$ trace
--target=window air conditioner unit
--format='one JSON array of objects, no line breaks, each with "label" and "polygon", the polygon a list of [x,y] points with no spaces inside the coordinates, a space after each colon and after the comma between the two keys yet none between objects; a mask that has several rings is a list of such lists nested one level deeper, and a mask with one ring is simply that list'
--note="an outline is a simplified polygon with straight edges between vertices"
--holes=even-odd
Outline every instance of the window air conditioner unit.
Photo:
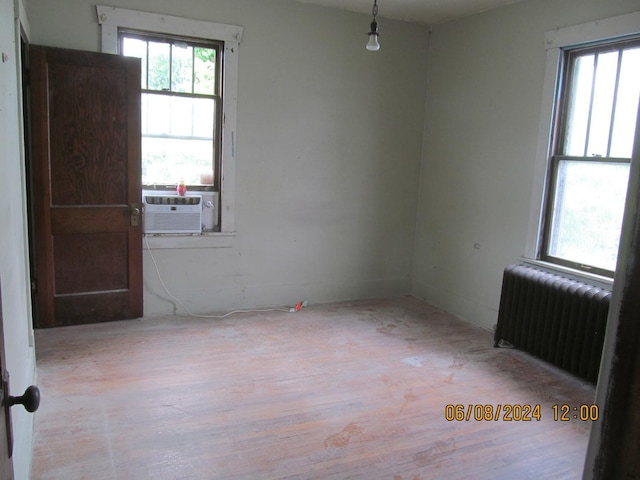
[{"label": "window air conditioner unit", "polygon": [[153,195],[143,194],[144,212],[144,232],[152,234],[171,233],[201,233],[202,227],[202,197],[198,195],[181,196],[175,195]]}]

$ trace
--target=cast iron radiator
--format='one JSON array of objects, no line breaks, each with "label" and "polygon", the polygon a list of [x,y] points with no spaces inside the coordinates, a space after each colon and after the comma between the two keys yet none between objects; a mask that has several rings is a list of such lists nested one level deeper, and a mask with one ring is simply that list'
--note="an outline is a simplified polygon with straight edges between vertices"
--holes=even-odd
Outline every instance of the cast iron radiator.
[{"label": "cast iron radiator", "polygon": [[498,348],[506,343],[535,355],[593,383],[597,380],[611,295],[611,291],[523,265],[510,265],[504,271],[498,318],[494,338],[494,346]]}]

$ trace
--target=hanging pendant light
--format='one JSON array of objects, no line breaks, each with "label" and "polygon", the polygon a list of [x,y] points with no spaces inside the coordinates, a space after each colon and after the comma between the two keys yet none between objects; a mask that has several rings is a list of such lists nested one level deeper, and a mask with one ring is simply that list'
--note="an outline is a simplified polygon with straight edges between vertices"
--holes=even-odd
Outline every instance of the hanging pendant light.
[{"label": "hanging pendant light", "polygon": [[369,40],[365,48],[370,51],[377,51],[380,49],[380,45],[378,41],[378,35],[379,37],[377,20],[376,19],[378,11],[377,0],[374,0],[374,3],[372,9],[373,20],[370,25]]}]

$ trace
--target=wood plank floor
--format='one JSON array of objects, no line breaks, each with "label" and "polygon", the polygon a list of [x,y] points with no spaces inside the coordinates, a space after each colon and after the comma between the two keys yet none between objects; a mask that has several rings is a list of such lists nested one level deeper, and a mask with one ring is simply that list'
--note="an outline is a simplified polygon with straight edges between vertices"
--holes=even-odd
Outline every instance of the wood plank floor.
[{"label": "wood plank floor", "polygon": [[[551,404],[592,404],[595,388],[522,352],[492,347],[492,336],[414,298],[404,297],[310,306],[297,313],[246,313],[222,320],[170,317],[36,331],[36,343],[41,406],[36,414],[32,479],[319,479],[414,480],[439,479],[580,479],[590,426],[586,421],[554,422]],[[473,421],[446,421],[446,404],[481,405],[541,405],[541,421]]]}]

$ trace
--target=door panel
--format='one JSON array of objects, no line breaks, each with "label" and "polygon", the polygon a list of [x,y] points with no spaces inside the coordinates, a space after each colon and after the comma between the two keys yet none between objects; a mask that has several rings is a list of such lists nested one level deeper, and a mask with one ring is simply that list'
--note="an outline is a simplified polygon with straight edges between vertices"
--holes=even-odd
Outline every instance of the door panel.
[{"label": "door panel", "polygon": [[140,226],[131,226],[131,205],[140,203],[140,60],[115,55],[31,46],[31,89],[37,289],[38,315],[36,327],[49,327],[142,317],[142,241]]},{"label": "door panel", "polygon": [[[57,267],[55,271],[56,294],[63,295],[84,292],[122,290],[126,290],[128,286],[127,270],[128,254],[128,245],[126,235],[121,233],[100,233],[92,234],[53,235],[53,251]],[[85,258],[92,258],[91,268],[87,268]]]}]

